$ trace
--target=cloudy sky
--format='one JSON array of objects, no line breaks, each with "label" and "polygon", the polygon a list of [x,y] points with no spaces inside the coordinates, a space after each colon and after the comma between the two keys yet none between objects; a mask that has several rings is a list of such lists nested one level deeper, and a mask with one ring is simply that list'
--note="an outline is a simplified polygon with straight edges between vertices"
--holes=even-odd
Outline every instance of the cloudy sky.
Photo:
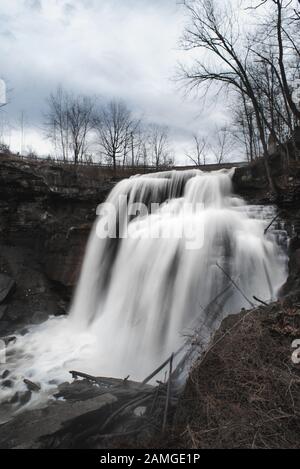
[{"label": "cloudy sky", "polygon": [[42,134],[43,113],[46,107],[46,98],[59,84],[75,92],[101,96],[103,100],[118,98],[124,99],[137,115],[141,115],[147,121],[170,126],[172,144],[178,161],[183,164],[186,159],[184,155],[194,132],[212,132],[216,124],[222,124],[224,118],[222,105],[205,107],[193,96],[186,97],[175,80],[177,62],[184,59],[184,52],[179,50],[179,39],[186,21],[182,8],[176,0],[0,0],[0,78],[4,79],[11,90],[8,105],[2,118],[10,126],[4,125],[6,140],[16,152],[21,150],[21,115],[24,122],[24,146],[45,154],[52,149]]}]

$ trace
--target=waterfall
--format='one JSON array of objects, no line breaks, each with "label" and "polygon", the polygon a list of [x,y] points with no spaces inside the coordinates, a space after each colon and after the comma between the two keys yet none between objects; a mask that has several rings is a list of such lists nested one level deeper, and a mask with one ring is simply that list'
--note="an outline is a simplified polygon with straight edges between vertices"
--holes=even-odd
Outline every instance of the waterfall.
[{"label": "waterfall", "polygon": [[27,378],[41,382],[45,392],[58,382],[66,379],[68,370],[76,369],[102,376],[129,377],[141,380],[183,344],[187,333],[197,327],[206,341],[227,314],[241,311],[242,306],[248,309],[254,295],[264,301],[275,299],[279,288],[286,279],[286,256],[282,247],[278,242],[278,231],[271,228],[265,236],[264,230],[276,211],[273,207],[251,207],[232,193],[232,177],[234,170],[222,170],[209,173],[198,170],[172,171],[131,177],[118,183],[111,192],[105,204],[98,207],[98,215],[91,233],[79,281],[68,318],[51,318],[44,324],[31,327],[25,336],[19,336],[16,344],[11,345],[10,354],[15,381],[27,371]]},{"label": "waterfall", "polygon": [[[90,238],[79,284],[69,318],[85,328],[90,327],[97,331],[99,371],[120,376],[129,374],[134,377],[140,379],[157,366],[182,343],[182,337],[192,324],[204,325],[207,331],[215,328],[226,314],[239,311],[241,307],[249,307],[249,304],[224,273],[235,279],[245,296],[253,300],[253,294],[266,302],[273,297],[285,278],[285,264],[280,257],[279,248],[272,237],[264,236],[265,220],[251,217],[247,211],[244,201],[232,194],[232,171],[223,170],[210,173],[194,170],[181,172],[172,171],[130,178],[119,183],[113,190],[107,200],[114,208],[114,223],[125,207],[118,204],[122,196],[129,207],[135,204],[143,204],[148,209],[148,213],[119,222],[118,238],[100,239],[97,233],[97,220]],[[150,214],[149,206],[152,201],[159,205],[155,212]],[[128,226],[133,236],[121,237]],[[206,308],[219,293],[219,298],[211,307]]]}]

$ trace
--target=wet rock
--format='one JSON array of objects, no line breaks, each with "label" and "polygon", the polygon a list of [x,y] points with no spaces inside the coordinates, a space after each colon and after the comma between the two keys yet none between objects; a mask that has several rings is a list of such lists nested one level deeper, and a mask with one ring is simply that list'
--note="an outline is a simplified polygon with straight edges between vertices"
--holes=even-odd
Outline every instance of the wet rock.
[{"label": "wet rock", "polygon": [[[61,448],[86,447],[89,438],[85,434],[85,430],[95,427],[96,436],[98,434],[97,429],[110,420],[112,415],[122,408],[124,404],[145,396],[145,393],[155,392],[154,387],[134,382],[128,380],[125,387],[122,379],[102,378],[97,378],[97,384],[86,379],[76,380],[71,383],[64,383],[59,386],[59,391],[56,395],[57,399],[49,401],[48,405],[40,409],[28,410],[18,414],[10,421],[0,426],[0,448]],[[124,409],[116,419],[112,421],[106,431],[116,433],[132,429],[132,425],[144,423],[141,418],[144,413],[144,407],[138,405]],[[21,398],[30,400],[30,394],[15,393],[13,405],[20,404]],[[135,409],[138,415],[133,414]]]},{"label": "wet rock", "polygon": [[11,295],[15,288],[16,284],[14,280],[12,278],[7,275],[0,273],[0,304],[1,304]]},{"label": "wet rock", "polygon": [[13,385],[13,381],[11,380],[6,380],[2,382],[2,386],[4,387],[11,388]]},{"label": "wet rock", "polygon": [[1,305],[0,308],[0,321],[3,318],[7,310],[8,306],[6,305]]},{"label": "wet rock", "polygon": [[29,390],[19,394],[19,401],[21,405],[24,405],[30,401],[32,394],[33,393]]},{"label": "wet rock", "polygon": [[10,404],[15,404],[19,402],[19,394],[17,391],[13,396],[10,401]]},{"label": "wet rock", "polygon": [[34,392],[39,392],[41,390],[41,386],[38,384],[31,381],[27,379],[22,380],[27,387],[29,391]]},{"label": "wet rock", "polygon": [[32,317],[31,323],[32,322],[34,324],[39,324],[47,320],[48,316],[48,313],[44,311],[36,311]]},{"label": "wet rock", "polygon": [[26,404],[30,401],[32,394],[32,392],[28,390],[29,391],[20,392],[16,392],[10,401],[10,404],[18,404],[21,406],[25,405]]},{"label": "wet rock", "polygon": [[8,336],[10,337],[5,337],[2,339],[4,342],[7,347],[10,344],[14,344],[16,342],[17,338],[14,336]]},{"label": "wet rock", "polygon": [[2,374],[1,376],[1,380],[2,378],[3,380],[7,378],[9,376],[10,372],[9,370],[5,370]]}]

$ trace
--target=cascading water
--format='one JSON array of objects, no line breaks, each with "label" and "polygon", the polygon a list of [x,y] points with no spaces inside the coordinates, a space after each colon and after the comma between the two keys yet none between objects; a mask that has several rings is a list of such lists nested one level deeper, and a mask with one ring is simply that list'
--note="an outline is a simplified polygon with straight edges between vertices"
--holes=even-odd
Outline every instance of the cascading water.
[{"label": "cascading water", "polygon": [[[12,388],[1,388],[2,402],[10,398],[13,392],[22,391],[24,377],[41,384],[42,390],[38,398],[49,393],[59,382],[68,380],[68,370],[75,369],[100,376],[130,377],[141,380],[183,344],[185,332],[200,327],[205,341],[227,314],[237,312],[243,307],[250,307],[246,297],[252,301],[253,295],[265,301],[275,298],[278,290],[286,279],[286,254],[275,238],[282,233],[271,228],[265,236],[264,229],[274,214],[274,208],[250,207],[232,194],[231,181],[233,170],[204,173],[199,170],[181,172],[173,171],[133,177],[122,181],[113,189],[96,222],[90,237],[79,283],[69,316],[64,318],[51,318],[44,324],[31,327],[26,335],[17,337],[17,342],[7,347],[7,362],[1,369],[9,369]],[[102,233],[109,229],[111,234],[105,238]],[[235,287],[228,276],[240,287]]]}]

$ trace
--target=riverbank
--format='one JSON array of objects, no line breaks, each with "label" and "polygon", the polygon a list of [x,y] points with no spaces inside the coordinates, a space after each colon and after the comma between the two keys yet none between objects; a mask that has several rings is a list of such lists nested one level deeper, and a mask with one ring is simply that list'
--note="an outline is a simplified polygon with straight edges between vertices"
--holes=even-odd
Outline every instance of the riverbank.
[{"label": "riverbank", "polygon": [[[180,400],[174,389],[166,407],[167,383],[160,383],[156,391],[137,388],[125,378],[116,384],[113,379],[102,386],[103,378],[75,379],[72,384],[65,384],[58,390],[57,399],[45,408],[26,412],[0,427],[0,447],[89,447],[98,448],[121,447],[261,447],[270,445],[269,432],[276,431],[275,447],[295,447],[291,427],[298,429],[299,403],[297,397],[299,380],[298,369],[291,360],[293,338],[300,338],[299,310],[300,247],[299,243],[298,172],[282,181],[281,197],[274,199],[263,184],[264,176],[258,168],[239,168],[234,178],[235,191],[251,203],[264,204],[276,203],[292,237],[290,245],[289,278],[281,293],[281,301],[228,317],[214,337],[208,352],[195,363]],[[89,177],[56,165],[31,165],[25,162],[3,159],[0,163],[0,267],[1,277],[0,316],[1,336],[9,334],[32,323],[42,322],[51,314],[64,314],[67,310],[72,289],[76,283],[88,235],[98,203],[103,201],[116,181],[112,178]],[[16,404],[23,400],[25,405],[38,389],[28,382],[28,390],[21,395],[14,396]],[[251,177],[253,185],[260,184],[260,190],[250,195]],[[3,378],[9,387],[9,370],[3,370],[8,375]],[[48,424],[36,430],[40,422],[46,420]],[[254,182],[253,171],[258,171]],[[285,437],[279,432],[282,427]]]},{"label": "riverbank", "polygon": [[293,343],[296,339],[300,340],[300,291],[297,296],[249,311],[233,316],[227,317],[213,339],[207,352],[194,365],[175,412],[168,436],[161,442],[153,440],[152,445],[167,448],[294,448],[299,447],[300,421],[300,360]]}]

